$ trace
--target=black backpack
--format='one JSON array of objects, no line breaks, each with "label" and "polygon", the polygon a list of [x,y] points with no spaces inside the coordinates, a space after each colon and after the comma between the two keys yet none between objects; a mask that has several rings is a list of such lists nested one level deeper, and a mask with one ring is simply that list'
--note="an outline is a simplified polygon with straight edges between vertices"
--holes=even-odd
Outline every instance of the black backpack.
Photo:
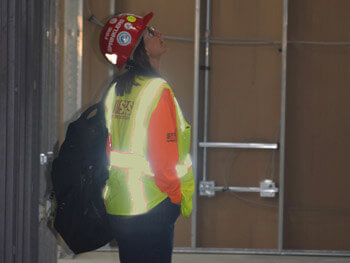
[{"label": "black backpack", "polygon": [[[51,176],[52,174],[53,192],[56,202],[56,208],[54,218],[54,226],[57,231],[62,237],[72,251],[76,254],[94,250],[108,243],[113,239],[109,227],[104,203],[102,195],[102,191],[109,174],[107,169],[108,161],[106,154],[106,145],[108,132],[105,123],[103,99],[101,102],[94,105],[89,108],[75,121],[69,124],[65,139],[59,151],[58,157],[53,162]],[[90,116],[96,109],[96,115],[89,117]]]}]

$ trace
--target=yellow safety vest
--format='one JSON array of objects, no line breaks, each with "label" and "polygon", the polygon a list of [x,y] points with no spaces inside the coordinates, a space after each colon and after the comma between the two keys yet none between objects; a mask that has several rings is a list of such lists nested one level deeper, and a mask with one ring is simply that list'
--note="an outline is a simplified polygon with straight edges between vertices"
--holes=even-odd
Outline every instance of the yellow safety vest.
[{"label": "yellow safety vest", "polygon": [[107,212],[114,215],[135,215],[145,213],[167,198],[167,193],[162,193],[155,183],[154,175],[147,157],[147,131],[150,118],[157,105],[164,88],[169,89],[174,99],[176,107],[179,161],[175,168],[181,184],[181,191],[182,195],[181,204],[181,209],[183,216],[188,217],[192,210],[192,196],[194,192],[194,180],[191,159],[189,152],[190,144],[190,126],[185,120],[178,104],[171,89],[165,80],[161,78],[155,78],[139,77],[135,80],[141,85],[132,87],[131,92],[122,96],[116,96],[114,84],[109,91],[105,99],[106,126],[111,137],[111,145],[109,175],[104,191],[104,196]]}]

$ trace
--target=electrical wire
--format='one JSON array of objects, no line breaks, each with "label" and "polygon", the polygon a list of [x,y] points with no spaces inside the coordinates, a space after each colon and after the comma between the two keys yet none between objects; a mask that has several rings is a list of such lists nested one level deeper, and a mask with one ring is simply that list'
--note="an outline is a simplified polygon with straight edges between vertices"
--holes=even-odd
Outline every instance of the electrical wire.
[{"label": "electrical wire", "polygon": [[[344,208],[326,208],[328,207],[323,208],[317,207],[285,206],[285,209],[289,210],[293,210],[313,212],[320,212],[343,213],[350,213],[350,209]],[[234,196],[237,199],[244,202],[257,207],[263,207],[267,208],[274,209],[278,208],[278,205],[271,205],[247,198],[241,196],[243,195],[237,193],[228,191],[230,195]],[[224,187],[228,189],[227,177],[230,173],[230,169],[241,153],[241,149],[235,150],[229,155],[226,161],[227,165],[226,169],[226,173],[224,173]],[[269,178],[269,174],[272,181],[275,181],[275,173],[276,159],[275,161],[276,155],[276,151],[272,151],[271,157],[268,165],[265,170],[266,178]],[[242,141],[247,142],[254,140],[267,141],[267,139],[265,138],[251,137],[253,138],[247,138]],[[278,127],[276,135],[276,142],[280,135],[280,130]]]},{"label": "electrical wire", "polygon": [[[226,171],[227,172],[223,173],[224,177],[225,187],[228,187],[227,180],[228,174],[230,174],[230,167],[231,169],[233,163],[238,157],[242,152],[242,149],[234,149],[232,153],[226,158]],[[274,164],[275,150],[273,150],[271,154],[270,160],[268,163],[267,168],[266,166],[265,171],[266,175],[271,169],[271,173],[273,176],[274,172]],[[249,143],[250,141],[257,140],[268,143],[268,139],[260,137],[252,137],[244,139],[243,138],[243,142],[245,142]],[[264,177],[273,180],[273,178],[268,176]]]},{"label": "electrical wire", "polygon": [[90,1],[88,0],[86,0],[86,4],[88,15],[87,21],[88,21],[100,26],[101,27],[105,26],[104,25],[100,20],[95,17],[90,8]]},{"label": "electrical wire", "polygon": [[276,209],[278,208],[278,205],[270,205],[257,201],[255,201],[251,199],[245,198],[238,194],[233,192],[228,192],[236,198],[241,201],[243,201],[250,204],[258,207],[262,207]]},{"label": "electrical wire", "polygon": [[[228,189],[228,184],[227,180],[229,173],[230,175],[232,165],[237,159],[242,152],[241,148],[240,150],[235,150],[229,155],[228,156],[226,160],[226,172],[223,173],[224,187]],[[271,154],[270,160],[265,170],[266,178],[271,178],[274,182],[275,172],[275,150],[273,150]],[[278,205],[269,205],[261,202],[255,201],[251,199],[245,198],[238,194],[233,192],[228,192],[236,198],[242,201],[252,204],[256,206],[271,208],[276,209],[274,208],[278,208]],[[266,142],[268,141],[268,139],[259,137],[249,137],[251,138],[247,138],[243,139],[243,142],[247,142],[255,140]],[[276,142],[279,134],[279,129],[277,129]],[[269,177],[269,171],[271,171],[270,176],[272,177]]]},{"label": "electrical wire", "polygon": [[317,207],[313,207],[289,206],[285,206],[285,209],[290,210],[296,210],[312,212],[324,212],[341,213],[350,213],[350,208],[329,208],[327,207],[323,208]]},{"label": "electrical wire", "polygon": [[89,18],[92,14],[93,15],[91,10],[90,7],[90,0],[86,0],[86,4],[87,10],[89,14]]}]

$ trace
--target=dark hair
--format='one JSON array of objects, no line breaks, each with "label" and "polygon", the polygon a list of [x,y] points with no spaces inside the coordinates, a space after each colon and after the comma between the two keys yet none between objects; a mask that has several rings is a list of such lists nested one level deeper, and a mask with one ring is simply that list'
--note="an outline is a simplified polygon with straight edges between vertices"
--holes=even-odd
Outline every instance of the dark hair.
[{"label": "dark hair", "polygon": [[129,58],[127,62],[125,67],[127,71],[121,75],[117,75],[113,80],[112,85],[116,82],[115,91],[118,96],[123,96],[126,92],[126,94],[130,94],[132,86],[138,86],[139,84],[135,81],[137,76],[158,77],[160,76],[153,68],[150,63],[149,58],[146,52],[144,42],[142,36],[141,39],[133,54],[133,59]]}]

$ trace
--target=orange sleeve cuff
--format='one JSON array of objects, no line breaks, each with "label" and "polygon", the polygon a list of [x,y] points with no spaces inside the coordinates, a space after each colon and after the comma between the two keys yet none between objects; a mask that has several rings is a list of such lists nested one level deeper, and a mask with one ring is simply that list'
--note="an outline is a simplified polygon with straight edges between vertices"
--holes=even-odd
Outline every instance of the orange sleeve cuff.
[{"label": "orange sleeve cuff", "polygon": [[175,195],[168,195],[172,203],[177,203],[181,202],[182,197],[181,192],[181,191],[179,192]]},{"label": "orange sleeve cuff", "polygon": [[173,169],[171,170],[163,170],[155,171],[155,182],[158,188],[163,192],[167,193],[169,197],[171,200],[171,202],[176,203],[180,202],[182,197],[181,192],[181,184],[177,177],[177,172]]}]

